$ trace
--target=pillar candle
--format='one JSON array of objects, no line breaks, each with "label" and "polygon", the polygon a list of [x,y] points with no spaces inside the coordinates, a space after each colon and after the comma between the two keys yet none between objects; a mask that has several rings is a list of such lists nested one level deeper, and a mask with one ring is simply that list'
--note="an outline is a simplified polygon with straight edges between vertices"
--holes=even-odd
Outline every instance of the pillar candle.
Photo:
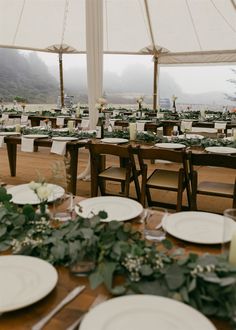
[{"label": "pillar candle", "polygon": [[72,132],[74,129],[74,121],[73,120],[69,120],[67,123],[67,126],[69,130],[69,132]]},{"label": "pillar candle", "polygon": [[130,122],[129,127],[130,140],[136,140],[137,132],[137,124],[135,123],[131,123]]},{"label": "pillar candle", "polygon": [[232,236],[231,243],[230,242],[229,257],[229,263],[235,265],[236,265],[236,232],[234,232]]},{"label": "pillar candle", "polygon": [[15,131],[19,133],[20,131],[21,133],[21,125],[20,124],[16,124],[15,127]]}]

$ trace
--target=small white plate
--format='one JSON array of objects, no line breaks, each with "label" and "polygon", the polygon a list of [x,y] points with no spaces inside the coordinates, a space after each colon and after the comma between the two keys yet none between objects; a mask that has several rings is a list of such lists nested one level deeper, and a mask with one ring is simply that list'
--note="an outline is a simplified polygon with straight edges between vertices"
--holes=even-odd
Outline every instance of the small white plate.
[{"label": "small white plate", "polygon": [[18,132],[0,132],[0,136],[8,136],[15,135],[19,135],[22,133]]},{"label": "small white plate", "polygon": [[100,140],[102,141],[100,142],[107,143],[118,144],[123,143],[127,143],[129,140],[122,138],[105,138]]},{"label": "small white plate", "polygon": [[48,138],[48,135],[44,134],[29,134],[27,135],[23,135],[24,138],[31,138],[35,139],[40,138]]},{"label": "small white plate", "polygon": [[173,299],[153,295],[137,294],[113,298],[98,305],[89,311],[84,317],[80,326],[80,330],[134,330],[152,329],[167,330],[216,330],[215,326],[205,316],[195,309],[183,303]]},{"label": "small white plate", "polygon": [[205,148],[205,151],[213,153],[226,154],[232,154],[236,153],[236,148],[235,148],[220,146],[219,147],[215,146],[216,147],[209,147]]},{"label": "small white plate", "polygon": [[80,202],[78,206],[82,207],[82,212],[80,212],[79,208],[76,204],[75,208],[75,212],[79,215],[86,218],[91,218],[94,214],[98,214],[99,211],[106,211],[108,215],[107,219],[100,220],[103,222],[109,222],[113,220],[120,221],[125,221],[130,220],[138,216],[142,213],[143,209],[141,204],[131,199],[123,197],[105,196],[95,197],[86,199]]},{"label": "small white plate", "polygon": [[177,143],[158,143],[154,145],[156,146],[155,147],[170,149],[180,149],[185,148],[187,147],[183,144]]},{"label": "small white plate", "polygon": [[[223,240],[223,233],[224,217],[221,215],[205,212],[189,211],[184,212],[180,212],[168,215],[165,220],[163,224],[166,231],[171,235],[175,237],[192,243],[205,244],[221,244]],[[233,231],[236,231],[236,225],[233,220],[232,223],[229,219],[230,228],[232,225],[232,233],[229,229],[229,236],[225,238],[225,242],[230,241]]]},{"label": "small white plate", "polygon": [[79,139],[76,137],[63,137],[65,136],[61,137],[59,136],[57,137],[52,137],[52,140],[57,141],[75,141]]},{"label": "small white plate", "polygon": [[[29,184],[21,184],[7,189],[8,194],[12,194],[12,199],[11,201],[16,204],[21,205],[29,204],[36,205],[40,203],[40,201],[37,196],[35,192],[29,187]],[[60,186],[52,184],[48,184],[49,188],[51,188],[52,192],[48,199],[48,202],[51,202],[63,196],[65,192],[64,188]]]},{"label": "small white plate", "polygon": [[22,308],[30,305],[45,297],[49,293],[50,293],[55,286],[58,280],[58,275],[56,269],[49,263],[39,258],[19,255],[12,255],[8,256],[0,256],[0,290],[1,294],[0,305],[0,313],[7,312]]}]

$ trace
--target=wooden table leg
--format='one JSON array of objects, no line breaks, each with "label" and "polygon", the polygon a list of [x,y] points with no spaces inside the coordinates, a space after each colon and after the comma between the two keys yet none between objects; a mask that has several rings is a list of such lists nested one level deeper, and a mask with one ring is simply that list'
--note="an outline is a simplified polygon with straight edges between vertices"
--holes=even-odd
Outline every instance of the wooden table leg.
[{"label": "wooden table leg", "polygon": [[11,176],[16,176],[16,168],[17,148],[17,144],[15,144],[7,142],[6,145],[7,145],[8,159],[9,163],[10,171]]},{"label": "wooden table leg", "polygon": [[74,195],[76,195],[77,175],[78,161],[78,151],[79,147],[75,144],[70,144],[72,145],[68,145],[68,150],[67,150],[69,154],[69,160],[68,165],[66,164],[67,184],[67,188],[68,192],[70,192]]}]

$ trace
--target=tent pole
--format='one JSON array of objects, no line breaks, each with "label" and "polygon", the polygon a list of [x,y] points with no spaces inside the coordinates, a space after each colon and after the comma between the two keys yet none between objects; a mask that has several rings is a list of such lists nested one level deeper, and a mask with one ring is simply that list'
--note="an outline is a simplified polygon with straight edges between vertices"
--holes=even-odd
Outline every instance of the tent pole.
[{"label": "tent pole", "polygon": [[63,66],[62,57],[62,53],[59,53],[59,64],[60,80],[60,88],[61,104],[61,108],[64,107],[64,90],[63,75]]},{"label": "tent pole", "polygon": [[154,69],[153,86],[153,110],[157,110],[157,86],[158,70],[158,55],[154,55],[153,57],[154,65]]}]

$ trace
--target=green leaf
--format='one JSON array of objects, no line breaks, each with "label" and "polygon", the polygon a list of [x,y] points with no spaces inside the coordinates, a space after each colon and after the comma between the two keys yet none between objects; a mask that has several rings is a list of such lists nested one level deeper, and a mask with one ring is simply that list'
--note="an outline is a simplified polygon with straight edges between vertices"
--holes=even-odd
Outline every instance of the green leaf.
[{"label": "green leaf", "polygon": [[107,212],[105,211],[99,211],[98,216],[102,219],[106,219],[108,216]]},{"label": "green leaf", "polygon": [[162,242],[163,246],[167,249],[169,250],[173,248],[173,244],[170,240],[166,239],[165,238]]},{"label": "green leaf", "polygon": [[94,289],[98,287],[99,285],[103,283],[103,279],[102,275],[98,272],[95,272],[89,275],[89,280],[91,288]]},{"label": "green leaf", "polygon": [[168,289],[162,281],[157,280],[155,281],[142,281],[135,283],[131,283],[131,285],[130,286],[133,291],[137,293],[148,294],[163,296],[168,296],[169,291],[168,290]]},{"label": "green leaf", "polygon": [[149,275],[153,274],[153,270],[151,266],[147,264],[143,265],[142,265],[140,269],[140,273],[144,276],[151,276]]},{"label": "green leaf", "polygon": [[104,282],[104,283],[109,290],[112,288],[113,276],[114,273],[116,268],[116,263],[112,262],[107,262],[105,263],[101,263],[99,269],[100,272],[103,278]]},{"label": "green leaf", "polygon": [[81,236],[85,238],[86,239],[91,239],[93,235],[93,230],[89,228],[83,228],[81,229],[80,230]]},{"label": "green leaf", "polygon": [[4,225],[0,225],[0,237],[1,237],[5,235],[7,231],[7,227]]},{"label": "green leaf", "polygon": [[184,272],[183,271],[179,265],[175,264],[171,264],[173,265],[169,266],[165,275],[165,278],[167,282],[167,284],[170,290],[175,290],[179,288],[184,284],[185,280]]},{"label": "green leaf", "polygon": [[57,244],[55,245],[51,248],[51,252],[54,258],[59,260],[63,260],[65,256],[66,249],[66,245],[65,243],[61,241],[57,241]]},{"label": "green leaf", "polygon": [[126,290],[127,290],[125,286],[119,285],[120,286],[116,286],[111,289],[111,293],[116,296],[123,295],[125,294]]}]

